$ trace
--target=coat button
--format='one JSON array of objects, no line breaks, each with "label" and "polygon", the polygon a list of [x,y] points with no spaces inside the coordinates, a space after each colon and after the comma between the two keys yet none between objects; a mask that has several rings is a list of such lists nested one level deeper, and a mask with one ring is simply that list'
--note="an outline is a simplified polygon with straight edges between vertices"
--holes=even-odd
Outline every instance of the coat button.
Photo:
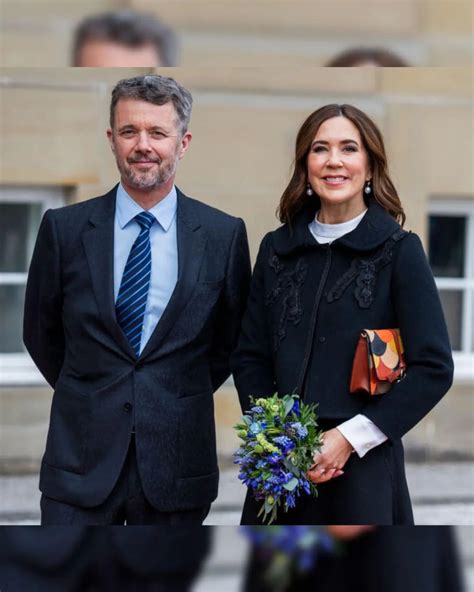
[{"label": "coat button", "polygon": [[129,413],[132,409],[133,407],[131,403],[127,402],[123,405],[123,409],[127,412]]},{"label": "coat button", "polygon": [[143,362],[138,361],[138,362],[135,363],[135,369],[137,370],[141,370],[139,369],[143,368]]},{"label": "coat button", "polygon": [[327,339],[323,336],[321,336],[320,338],[319,336],[319,341],[320,343],[324,343],[326,340]]}]

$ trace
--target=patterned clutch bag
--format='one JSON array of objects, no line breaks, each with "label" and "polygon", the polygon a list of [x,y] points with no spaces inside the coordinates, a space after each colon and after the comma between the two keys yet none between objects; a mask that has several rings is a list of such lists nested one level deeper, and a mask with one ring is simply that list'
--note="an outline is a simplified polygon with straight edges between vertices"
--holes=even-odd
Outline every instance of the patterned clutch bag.
[{"label": "patterned clutch bag", "polygon": [[398,329],[388,329],[372,330],[366,329],[361,332],[357,345],[353,364],[350,388],[351,393],[362,391],[372,395],[377,395],[385,393],[390,389],[393,383],[402,379],[406,371],[406,363],[404,357],[404,350],[400,334]]}]

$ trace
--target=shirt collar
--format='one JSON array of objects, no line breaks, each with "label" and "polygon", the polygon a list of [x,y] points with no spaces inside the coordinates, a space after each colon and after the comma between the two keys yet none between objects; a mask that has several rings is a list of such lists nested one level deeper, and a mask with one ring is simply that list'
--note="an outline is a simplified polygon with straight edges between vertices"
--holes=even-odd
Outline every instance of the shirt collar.
[{"label": "shirt collar", "polygon": [[[126,191],[121,183],[118,186],[116,196],[116,210],[118,223],[122,229],[141,212],[145,211]],[[161,201],[147,211],[152,214],[165,232],[169,229],[176,213],[177,207],[177,193],[174,184],[170,191]]]}]

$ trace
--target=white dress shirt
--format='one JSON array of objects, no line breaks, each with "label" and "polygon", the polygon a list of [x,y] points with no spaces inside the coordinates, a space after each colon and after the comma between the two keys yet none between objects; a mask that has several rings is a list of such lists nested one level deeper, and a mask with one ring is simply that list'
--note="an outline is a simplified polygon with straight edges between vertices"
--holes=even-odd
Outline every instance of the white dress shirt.
[{"label": "white dress shirt", "polygon": [[[156,218],[157,222],[152,225],[150,229],[151,263],[151,274],[149,291],[145,310],[140,348],[141,353],[152,334],[166,307],[177,282],[178,270],[178,257],[176,224],[177,194],[174,185],[169,194],[148,211]],[[121,184],[117,188],[114,231],[114,296],[116,302],[123,273],[131,248],[142,229],[134,217],[145,210],[129,196]]]},{"label": "white dress shirt", "polygon": [[[388,438],[372,421],[362,414],[359,414],[341,424],[337,428],[349,442],[361,459],[368,451],[386,441]],[[319,210],[314,219],[309,225],[309,229],[318,243],[323,244],[330,243],[355,229],[364,216],[367,210],[355,218],[345,222],[336,224],[324,224],[318,221]]]}]

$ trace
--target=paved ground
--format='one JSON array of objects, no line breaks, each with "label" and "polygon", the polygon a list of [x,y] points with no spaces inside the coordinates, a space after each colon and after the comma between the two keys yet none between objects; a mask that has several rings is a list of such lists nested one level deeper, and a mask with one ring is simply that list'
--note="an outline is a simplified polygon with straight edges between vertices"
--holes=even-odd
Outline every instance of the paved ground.
[{"label": "paved ground", "polygon": [[[417,524],[441,524],[474,525],[474,462],[407,464],[407,473],[414,506],[415,517]],[[235,481],[235,470],[229,469],[222,472],[219,496],[205,524],[221,526],[214,529],[215,537],[213,553],[194,592],[239,592],[247,549],[246,541],[237,528],[230,526],[238,524],[243,498],[246,490]],[[0,524],[39,524],[39,493],[37,489],[38,476],[27,476],[0,476]],[[474,527],[459,526],[458,533],[466,571],[466,576],[469,586],[467,592],[474,592]]]},{"label": "paved ground", "polygon": [[[416,524],[439,524],[474,525],[474,462],[444,462],[440,463],[407,464],[407,473],[414,509]],[[39,492],[37,486],[38,478],[35,474],[24,476],[0,476],[0,524],[39,524]],[[222,470],[219,495],[206,522],[209,525],[238,525],[245,490],[235,478],[235,469]]]}]

